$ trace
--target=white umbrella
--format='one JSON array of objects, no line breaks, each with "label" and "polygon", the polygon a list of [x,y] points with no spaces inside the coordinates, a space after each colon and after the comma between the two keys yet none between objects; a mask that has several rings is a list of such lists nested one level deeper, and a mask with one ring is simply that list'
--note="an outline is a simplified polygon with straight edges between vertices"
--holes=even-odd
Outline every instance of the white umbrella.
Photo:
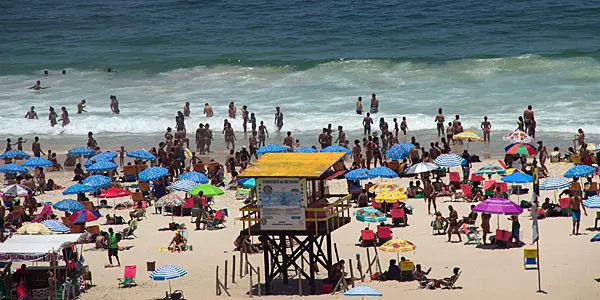
[{"label": "white umbrella", "polygon": [[425,162],[423,163],[418,163],[410,167],[406,172],[406,174],[414,174],[425,173],[430,172],[439,168],[438,164],[433,163]]}]

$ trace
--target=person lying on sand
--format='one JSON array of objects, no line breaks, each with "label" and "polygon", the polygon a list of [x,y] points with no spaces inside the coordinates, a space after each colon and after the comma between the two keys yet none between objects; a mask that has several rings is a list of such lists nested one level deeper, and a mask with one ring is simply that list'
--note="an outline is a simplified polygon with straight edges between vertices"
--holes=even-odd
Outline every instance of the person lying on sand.
[{"label": "person lying on sand", "polygon": [[460,269],[458,266],[453,269],[453,273],[450,277],[446,277],[442,279],[428,279],[428,280],[424,282],[420,282],[420,284],[424,287],[422,288],[430,289],[434,289],[444,287],[448,287],[452,285],[456,280],[459,275]]}]

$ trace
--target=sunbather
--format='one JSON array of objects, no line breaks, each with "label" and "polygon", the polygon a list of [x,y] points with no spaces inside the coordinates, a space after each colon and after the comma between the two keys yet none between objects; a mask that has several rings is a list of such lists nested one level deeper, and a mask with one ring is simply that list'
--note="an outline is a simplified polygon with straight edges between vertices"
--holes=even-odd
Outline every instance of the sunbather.
[{"label": "sunbather", "polygon": [[[456,267],[453,269],[453,273],[450,277],[446,277],[442,279],[430,279],[426,281],[424,287],[424,288],[429,289],[434,289],[444,287],[444,286],[449,287],[453,285],[456,281],[457,277],[459,276],[460,268]],[[420,282],[422,286],[424,282]]]},{"label": "sunbather", "polygon": [[129,215],[131,219],[137,219],[142,217],[145,211],[146,210],[142,207],[142,203],[141,201],[137,201],[136,203],[136,207],[134,210],[130,211]]},{"label": "sunbather", "polygon": [[429,271],[424,271],[423,272],[422,267],[419,263],[415,266],[415,270],[413,272],[413,278],[419,282],[425,282],[428,280],[426,276],[427,275],[430,273],[431,269],[431,267],[427,270]]},{"label": "sunbather", "polygon": [[250,237],[247,231],[248,230],[242,230],[234,242],[235,250],[240,252],[245,253],[251,254],[260,253],[260,249],[256,246],[251,243]]},{"label": "sunbather", "polygon": [[175,234],[175,235],[168,246],[168,250],[180,252],[184,250],[187,239],[181,235],[181,231],[176,229]]}]

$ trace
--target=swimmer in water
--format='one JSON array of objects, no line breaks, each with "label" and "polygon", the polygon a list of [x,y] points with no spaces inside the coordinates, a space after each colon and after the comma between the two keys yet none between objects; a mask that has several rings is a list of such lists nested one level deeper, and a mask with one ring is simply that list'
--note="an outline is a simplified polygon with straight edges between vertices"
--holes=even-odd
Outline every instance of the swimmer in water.
[{"label": "swimmer in water", "polygon": [[188,102],[186,102],[184,106],[183,113],[184,117],[189,117],[190,115],[190,103]]},{"label": "swimmer in water", "polygon": [[237,110],[235,105],[234,102],[230,102],[228,108],[228,113],[230,118],[236,118],[236,110]]},{"label": "swimmer in water", "polygon": [[279,131],[282,129],[283,125],[283,114],[281,111],[279,106],[276,107],[275,122],[273,123],[275,123]]},{"label": "swimmer in water", "polygon": [[62,122],[61,126],[64,127],[70,123],[70,122],[67,110],[65,107],[62,107],[61,110],[62,111],[61,118],[57,121],[62,121]]},{"label": "swimmer in water", "polygon": [[79,102],[81,103],[78,103],[78,109],[77,114],[82,114],[84,112],[88,112],[85,109],[86,100],[84,99]]},{"label": "swimmer in water", "polygon": [[268,137],[268,131],[263,121],[260,121],[260,125],[258,127],[258,148],[259,148],[266,145],[265,142]]},{"label": "swimmer in water", "polygon": [[48,77],[49,73],[48,70],[45,70],[44,72],[44,76],[47,77]]},{"label": "swimmer in water", "polygon": [[51,88],[49,87],[43,87],[41,86],[41,82],[39,81],[37,81],[36,84],[28,88],[29,89],[37,90],[46,89]]},{"label": "swimmer in water", "polygon": [[38,119],[38,116],[36,112],[34,111],[35,107],[33,106],[31,106],[29,111],[26,114],[24,118],[29,119]]},{"label": "swimmer in water", "polygon": [[57,121],[58,116],[53,107],[49,107],[49,111],[48,118],[50,122],[50,126],[53,127],[58,124]]},{"label": "swimmer in water", "polygon": [[207,103],[205,103],[204,109],[204,113],[206,116],[207,117],[212,117],[214,114],[211,106]]},{"label": "swimmer in water", "polygon": [[110,105],[111,110],[114,114],[118,114],[120,113],[118,100],[117,100],[116,96],[112,95],[110,97],[111,102]]}]

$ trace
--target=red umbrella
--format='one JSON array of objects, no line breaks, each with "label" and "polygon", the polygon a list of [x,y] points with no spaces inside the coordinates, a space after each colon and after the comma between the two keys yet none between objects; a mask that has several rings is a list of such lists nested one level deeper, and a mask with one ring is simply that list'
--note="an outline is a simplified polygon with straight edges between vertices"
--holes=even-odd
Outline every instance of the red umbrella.
[{"label": "red umbrella", "polygon": [[96,220],[101,216],[99,212],[92,210],[84,209],[73,213],[69,218],[72,222],[77,223],[83,223]]},{"label": "red umbrella", "polygon": [[99,195],[98,198],[115,198],[129,196],[130,194],[131,193],[127,191],[119,188],[110,188]]}]

